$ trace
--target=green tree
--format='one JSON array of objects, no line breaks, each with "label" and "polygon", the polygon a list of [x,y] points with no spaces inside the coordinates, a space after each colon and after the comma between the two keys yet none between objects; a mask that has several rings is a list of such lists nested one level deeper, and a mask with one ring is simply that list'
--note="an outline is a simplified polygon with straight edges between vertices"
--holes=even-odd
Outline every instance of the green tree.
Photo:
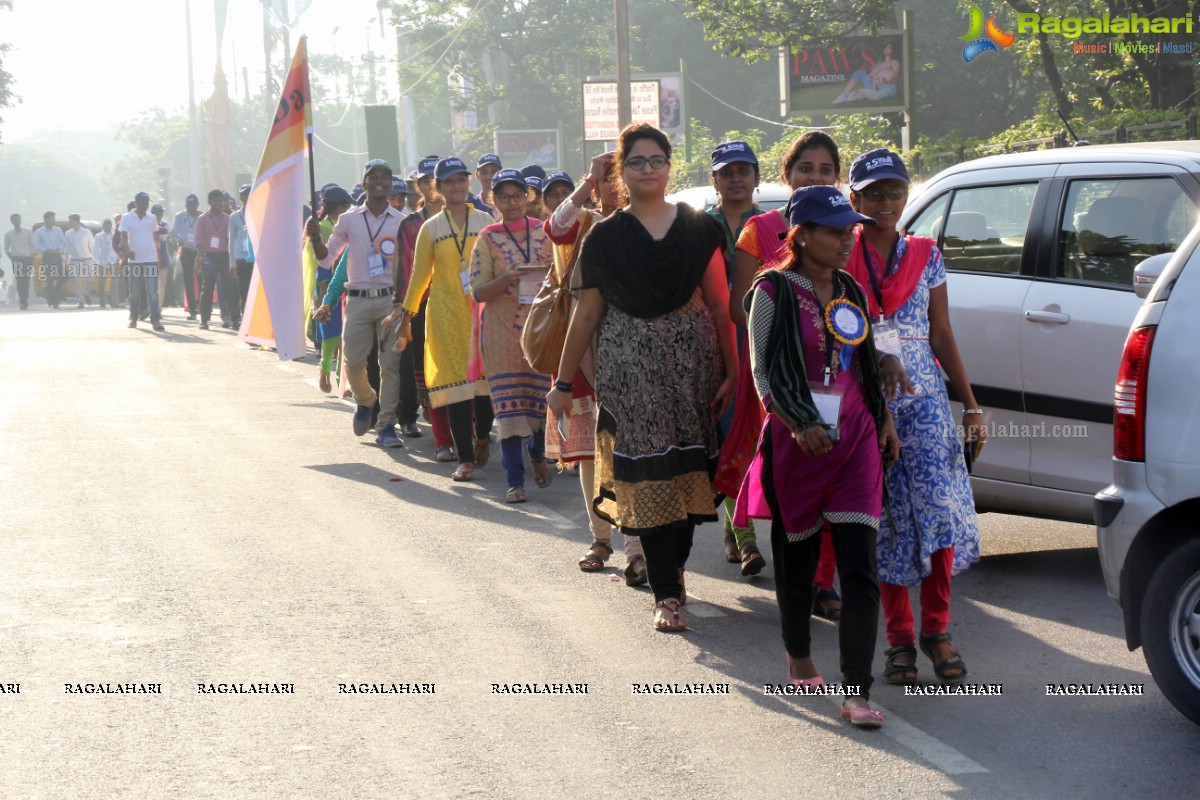
[{"label": "green tree", "polygon": [[[4,56],[11,48],[10,44],[0,42],[0,109],[12,107],[18,101],[13,92],[13,77],[4,67]],[[12,6],[11,0],[0,0],[0,11],[11,10]],[[3,117],[0,117],[0,126],[3,122]]]}]

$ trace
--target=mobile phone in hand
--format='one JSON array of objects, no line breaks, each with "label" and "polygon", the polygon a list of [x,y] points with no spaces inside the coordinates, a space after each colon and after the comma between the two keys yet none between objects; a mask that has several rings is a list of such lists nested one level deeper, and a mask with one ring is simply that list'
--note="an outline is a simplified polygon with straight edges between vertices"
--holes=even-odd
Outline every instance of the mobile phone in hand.
[{"label": "mobile phone in hand", "polygon": [[970,474],[973,469],[973,452],[974,440],[965,440],[963,450],[967,472]]}]

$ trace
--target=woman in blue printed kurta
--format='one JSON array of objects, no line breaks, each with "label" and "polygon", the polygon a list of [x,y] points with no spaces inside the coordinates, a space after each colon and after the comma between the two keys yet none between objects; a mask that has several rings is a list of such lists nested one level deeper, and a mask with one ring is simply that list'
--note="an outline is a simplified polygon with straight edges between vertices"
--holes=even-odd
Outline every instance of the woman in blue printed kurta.
[{"label": "woman in blue printed kurta", "polygon": [[884,370],[885,388],[901,444],[901,459],[887,471],[888,511],[880,524],[877,547],[878,574],[889,646],[884,682],[912,685],[917,677],[913,610],[909,598],[909,586],[921,585],[921,649],[933,660],[935,673],[942,681],[960,681],[967,672],[949,637],[950,578],[979,559],[979,533],[966,463],[939,363],[965,405],[963,421],[973,457],[979,454],[986,432],[950,327],[944,263],[933,239],[901,236],[896,227],[907,198],[908,180],[901,157],[884,149],[861,154],[851,167],[851,201],[856,210],[877,220],[877,225],[856,235],[848,270],[861,283],[869,300],[879,350],[896,349],[904,367],[893,360]]}]

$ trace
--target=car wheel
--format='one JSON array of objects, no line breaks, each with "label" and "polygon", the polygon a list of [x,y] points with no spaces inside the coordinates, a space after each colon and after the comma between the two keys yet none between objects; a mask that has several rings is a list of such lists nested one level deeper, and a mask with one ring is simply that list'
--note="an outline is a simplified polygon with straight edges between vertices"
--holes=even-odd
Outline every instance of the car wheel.
[{"label": "car wheel", "polygon": [[1148,585],[1141,612],[1141,629],[1145,659],[1157,685],[1173,706],[1195,723],[1200,724],[1200,539],[1189,543],[1171,553],[1156,570]]}]

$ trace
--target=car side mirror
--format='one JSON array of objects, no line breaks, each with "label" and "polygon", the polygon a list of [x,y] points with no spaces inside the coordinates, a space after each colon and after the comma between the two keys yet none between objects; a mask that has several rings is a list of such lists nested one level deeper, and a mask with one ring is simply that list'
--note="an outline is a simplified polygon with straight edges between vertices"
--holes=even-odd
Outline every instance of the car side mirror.
[{"label": "car side mirror", "polygon": [[1134,268],[1133,287],[1137,296],[1143,299],[1148,296],[1154,284],[1167,265],[1174,253],[1165,253],[1155,255],[1143,260]]}]

